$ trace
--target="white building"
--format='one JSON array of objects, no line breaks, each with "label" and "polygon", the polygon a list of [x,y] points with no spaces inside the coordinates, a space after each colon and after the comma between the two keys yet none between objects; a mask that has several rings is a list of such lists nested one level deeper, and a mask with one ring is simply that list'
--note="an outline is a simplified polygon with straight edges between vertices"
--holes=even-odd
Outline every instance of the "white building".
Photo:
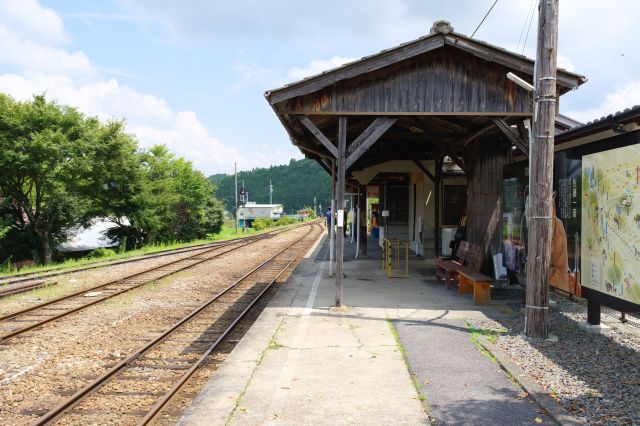
[{"label": "white building", "polygon": [[247,202],[245,206],[241,206],[238,210],[238,219],[241,221],[246,221],[250,222],[256,219],[262,219],[266,218],[275,219],[279,219],[283,212],[283,205],[279,204],[258,204],[254,202]]}]

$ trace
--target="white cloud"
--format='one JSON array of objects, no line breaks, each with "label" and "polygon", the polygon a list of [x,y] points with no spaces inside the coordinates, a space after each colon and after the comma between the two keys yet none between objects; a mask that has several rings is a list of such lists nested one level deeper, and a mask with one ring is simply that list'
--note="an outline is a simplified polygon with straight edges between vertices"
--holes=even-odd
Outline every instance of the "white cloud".
[{"label": "white cloud", "polygon": [[557,67],[569,71],[574,72],[575,68],[570,58],[560,53],[558,53],[557,58]]},{"label": "white cloud", "polygon": [[8,30],[21,38],[26,38],[42,44],[58,44],[67,41],[67,36],[64,30],[63,21],[54,10],[42,7],[37,0],[4,0],[0,2],[0,15],[4,24]]},{"label": "white cloud", "polygon": [[310,62],[304,67],[301,68],[295,67],[288,72],[288,76],[295,80],[299,80],[340,66],[346,63],[354,61],[356,58],[349,58],[334,56],[326,60],[314,60]]},{"label": "white cloud", "polygon": [[253,152],[251,156],[244,155],[234,147],[223,144],[220,140],[211,135],[193,111],[173,111],[164,100],[154,96],[141,93],[129,87],[120,85],[116,79],[100,80],[85,84],[78,84],[70,77],[58,74],[40,74],[25,76],[10,74],[0,75],[0,91],[8,94],[17,99],[24,100],[28,99],[34,94],[46,93],[48,98],[76,107],[85,114],[97,116],[103,120],[126,118],[128,131],[134,134],[143,147],[150,147],[157,144],[166,144],[172,152],[193,162],[195,167],[207,174],[221,172],[231,172],[235,161],[241,170],[269,165],[286,163],[291,157],[290,153],[265,147],[264,152]]},{"label": "white cloud", "polygon": [[[158,144],[166,144],[172,152],[193,162],[194,166],[206,173],[232,172],[234,161],[242,169],[287,162],[292,155],[279,150],[274,151],[265,146],[264,152],[253,153],[250,157],[244,155],[234,147],[230,147],[211,135],[193,111],[175,111],[160,97],[140,92],[131,87],[120,84],[116,78],[104,78],[95,69],[88,57],[82,52],[69,52],[54,45],[66,40],[62,21],[55,12],[41,7],[36,1],[0,2],[0,63],[17,68],[17,72],[0,74],[0,91],[20,100],[26,100],[37,94],[46,94],[47,98],[76,108],[87,115],[96,116],[103,120],[114,119],[126,119],[128,131],[134,133],[143,148]],[[247,79],[268,79],[247,69]],[[42,20],[40,29],[34,24],[38,20]],[[13,29],[17,24],[25,25],[18,30]]]},{"label": "white cloud", "polygon": [[13,32],[7,27],[0,22],[0,65],[7,65],[19,69],[27,71],[40,71],[57,72],[73,74],[93,74],[95,71],[88,57],[82,51],[68,52],[61,48],[38,43]]},{"label": "white cloud", "polygon": [[257,83],[261,90],[267,90],[282,86],[286,84],[295,82],[322,72],[336,68],[344,64],[356,60],[353,58],[348,58],[336,56],[327,59],[321,59],[313,60],[301,67],[294,67],[284,73],[280,70],[265,68],[253,63],[235,62],[234,69],[240,78],[238,82],[227,89],[230,92],[246,88],[249,83]]},{"label": "white cloud", "polygon": [[597,107],[584,110],[568,111],[567,115],[585,123],[609,115],[633,105],[640,105],[640,80],[631,81],[608,94]]}]

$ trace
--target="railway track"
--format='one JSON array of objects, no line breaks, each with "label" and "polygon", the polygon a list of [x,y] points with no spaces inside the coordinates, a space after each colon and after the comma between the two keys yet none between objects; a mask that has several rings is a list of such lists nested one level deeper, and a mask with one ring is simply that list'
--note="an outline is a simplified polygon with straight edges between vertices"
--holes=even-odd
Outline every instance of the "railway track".
[{"label": "railway track", "polygon": [[151,254],[143,255],[128,259],[110,261],[93,263],[82,267],[50,271],[34,272],[4,276],[0,278],[0,286],[8,287],[20,283],[67,275],[74,273],[135,262],[196,251],[218,246],[223,245],[228,241],[218,242],[202,244],[182,249],[173,249]]},{"label": "railway track", "polygon": [[177,249],[170,249],[148,254],[133,257],[133,258],[109,261],[98,261],[82,267],[73,267],[55,270],[21,273],[11,275],[7,275],[0,277],[0,289],[7,289],[12,285],[31,281],[42,280],[54,277],[62,276],[74,273],[107,267],[131,263],[196,251],[224,245],[231,241],[250,240],[274,232],[279,232],[294,228],[301,225],[295,225],[283,228],[268,233],[243,237],[233,240],[199,244]]},{"label": "railway track", "polygon": [[248,272],[134,353],[125,357],[103,374],[37,420],[34,424],[40,425],[60,422],[66,424],[147,424],[157,417],[198,368],[205,363],[237,325],[310,246],[317,235],[319,224],[312,224],[306,234]]},{"label": "railway track", "polygon": [[42,280],[37,280],[21,285],[13,285],[2,287],[0,287],[0,298],[22,293],[36,289],[53,286],[57,285],[57,282],[53,281],[50,282]]},{"label": "railway track", "polygon": [[258,241],[266,239],[293,228],[289,228],[241,240],[233,240],[199,251],[192,255],[121,278],[70,294],[36,305],[0,317],[0,343],[4,343],[10,339],[93,305],[143,286],[149,283],[218,257]]}]

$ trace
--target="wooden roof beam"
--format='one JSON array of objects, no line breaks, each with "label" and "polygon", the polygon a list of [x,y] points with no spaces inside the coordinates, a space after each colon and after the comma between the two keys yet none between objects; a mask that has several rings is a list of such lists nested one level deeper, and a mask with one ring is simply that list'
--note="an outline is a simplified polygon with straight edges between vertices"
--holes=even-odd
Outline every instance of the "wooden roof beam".
[{"label": "wooden roof beam", "polygon": [[435,183],[436,182],[436,178],[421,162],[417,160],[413,160],[414,164],[426,175],[431,179],[431,181]]},{"label": "wooden roof beam", "polygon": [[338,158],[338,150],[336,147],[322,132],[308,117],[304,116],[303,117],[299,117],[299,121],[320,141],[331,154],[334,158]]},{"label": "wooden roof beam", "polygon": [[440,149],[443,154],[450,157],[453,162],[460,167],[468,175],[468,167],[464,160],[457,155],[451,148],[448,144],[444,144],[440,142],[434,140],[434,142]]},{"label": "wooden roof beam", "polygon": [[492,124],[483,128],[478,130],[472,134],[464,141],[464,145],[466,146],[474,140],[495,128],[495,124],[492,123]]},{"label": "wooden roof beam", "polygon": [[390,128],[397,120],[396,118],[378,117],[371,124],[371,125],[360,134],[349,147],[346,162],[346,168],[348,169]]},{"label": "wooden roof beam", "polygon": [[319,165],[331,176],[332,174],[330,166],[326,164],[326,160],[322,159],[317,159],[319,160],[316,160]]},{"label": "wooden roof beam", "polygon": [[322,158],[325,158],[330,159],[331,157],[326,154],[319,151],[300,144],[296,144],[300,149],[306,152],[314,154]]},{"label": "wooden roof beam", "polygon": [[529,157],[529,149],[528,145],[515,130],[511,128],[507,122],[503,119],[499,118],[492,118],[492,121],[496,126],[507,138],[511,143],[520,149],[527,158]]}]

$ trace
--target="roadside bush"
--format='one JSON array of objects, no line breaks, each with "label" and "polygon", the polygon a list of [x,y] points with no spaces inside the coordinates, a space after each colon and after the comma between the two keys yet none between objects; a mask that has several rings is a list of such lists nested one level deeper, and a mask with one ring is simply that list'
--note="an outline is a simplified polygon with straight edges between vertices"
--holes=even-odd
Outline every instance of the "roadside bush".
[{"label": "roadside bush", "polygon": [[98,258],[114,256],[116,253],[113,249],[105,248],[98,248],[93,250],[89,253],[87,257],[92,258]]},{"label": "roadside bush", "polygon": [[290,225],[298,222],[298,220],[294,218],[285,216],[286,217],[282,217],[275,222],[275,226],[281,226]]},{"label": "roadside bush", "polygon": [[270,219],[255,219],[252,224],[252,228],[256,231],[260,231],[266,229],[270,227],[274,224],[272,220]]}]

